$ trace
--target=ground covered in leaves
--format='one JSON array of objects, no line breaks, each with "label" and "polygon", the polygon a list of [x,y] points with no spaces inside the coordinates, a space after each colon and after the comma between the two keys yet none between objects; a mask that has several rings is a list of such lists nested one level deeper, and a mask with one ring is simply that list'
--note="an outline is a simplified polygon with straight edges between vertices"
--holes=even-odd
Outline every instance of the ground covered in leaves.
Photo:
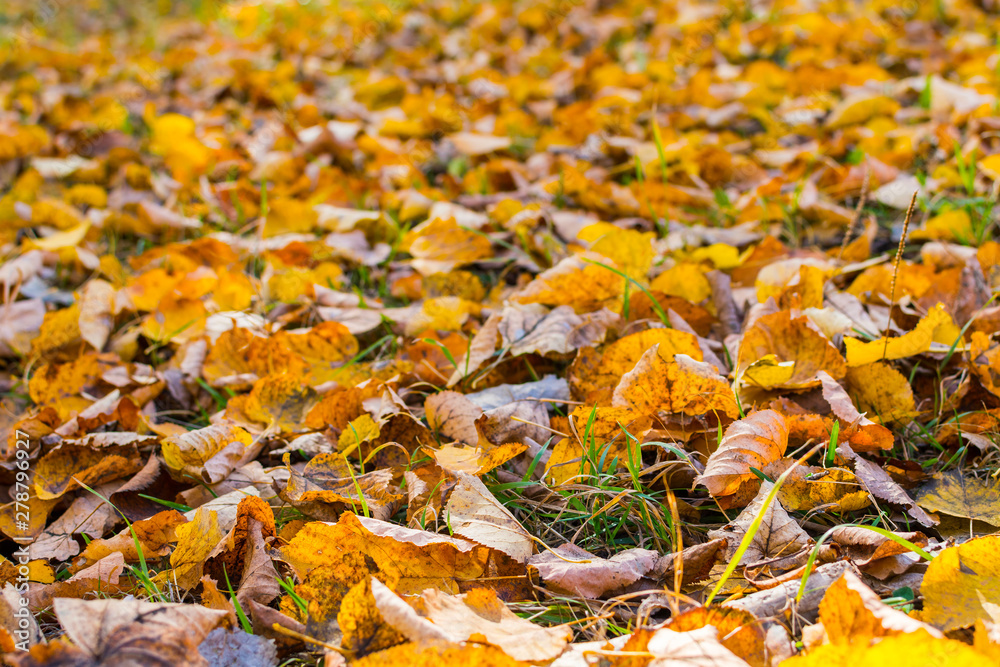
[{"label": "ground covered in leaves", "polygon": [[1000,305],[1000,252],[994,208],[1000,186],[1000,20],[994,0],[934,2],[784,0],[748,2],[550,0],[335,2],[49,2],[5,2],[0,14],[0,388],[4,393],[0,523],[0,650],[7,665],[527,664],[632,666],[995,665],[1000,661]]}]

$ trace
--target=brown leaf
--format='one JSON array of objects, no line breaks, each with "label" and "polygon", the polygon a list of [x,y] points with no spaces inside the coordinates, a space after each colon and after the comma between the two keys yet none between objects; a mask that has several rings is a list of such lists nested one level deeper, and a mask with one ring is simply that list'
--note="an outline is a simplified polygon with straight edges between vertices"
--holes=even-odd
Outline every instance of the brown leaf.
[{"label": "brown leaf", "polygon": [[428,424],[433,430],[437,431],[450,440],[474,447],[480,439],[474,422],[482,415],[482,410],[463,395],[453,391],[445,391],[429,396],[426,400],[424,405]]},{"label": "brown leaf", "polygon": [[817,374],[821,382],[823,397],[829,404],[833,413],[842,423],[841,436],[849,440],[854,450],[864,452],[886,450],[891,449],[894,443],[893,434],[885,427],[875,423],[858,412],[846,391],[831,377],[825,371],[821,371]]},{"label": "brown leaf", "polygon": [[609,559],[600,558],[571,543],[566,543],[550,551],[545,551],[530,558],[527,563],[536,569],[547,587],[567,594],[595,599],[606,593],[622,588],[637,581],[653,569],[660,557],[658,553],[650,550],[633,548],[617,553]]},{"label": "brown leaf", "polygon": [[882,500],[904,507],[909,515],[924,526],[932,526],[938,523],[918,506],[902,488],[880,467],[858,456],[847,443],[840,443],[837,448],[837,454],[853,464],[857,478],[861,481],[867,491],[874,496]]},{"label": "brown leaf", "polygon": [[661,585],[669,588],[673,586],[678,557],[682,564],[682,585],[688,585],[703,580],[708,577],[717,562],[721,560],[725,553],[728,543],[728,539],[714,539],[704,543],[690,546],[683,549],[680,553],[666,554],[659,558],[654,570]]},{"label": "brown leaf", "polygon": [[537,304],[512,304],[501,311],[501,322],[498,328],[503,344],[511,356],[535,353],[542,355],[550,354],[565,355],[585,346],[596,344],[604,338],[607,330],[620,319],[618,315],[605,308],[592,313],[577,314],[570,306],[559,306],[551,310]]},{"label": "brown leaf", "polygon": [[133,599],[129,600],[106,599],[86,601],[67,598],[57,598],[54,603],[55,614],[69,638],[91,658],[99,663],[130,664],[198,664],[201,660],[197,647],[227,616],[224,612],[188,604],[149,603]]},{"label": "brown leaf", "polygon": [[278,662],[278,656],[273,641],[240,631],[228,631],[223,628],[216,628],[210,632],[198,647],[198,652],[207,662],[209,667],[227,667],[238,664],[242,667],[271,667]]},{"label": "brown leaf", "polygon": [[[744,566],[767,559],[783,556],[789,556],[814,542],[805,532],[787,513],[778,500],[774,499],[764,512],[763,518],[753,538],[740,561]],[[750,529],[751,523],[760,515],[766,498],[773,486],[770,482],[764,482],[759,492],[752,502],[743,510],[733,522],[718,530],[709,531],[709,537],[716,539],[726,539],[728,544],[726,559],[732,558],[744,537]]]},{"label": "brown leaf", "polygon": [[365,507],[369,513],[377,519],[388,520],[395,512],[402,498],[396,487],[390,485],[394,475],[387,468],[362,474],[354,473],[349,463],[340,452],[316,455],[301,471],[291,468],[287,484],[280,494],[281,498],[307,515],[322,520],[335,520],[345,508],[356,512]]},{"label": "brown leaf", "polygon": [[250,600],[267,605],[280,595],[282,589],[278,583],[280,577],[268,552],[263,531],[264,527],[257,518],[249,518],[247,530],[249,537],[244,549],[244,562],[236,597],[245,610]]},{"label": "brown leaf", "polygon": [[94,487],[129,476],[140,469],[142,465],[136,447],[132,445],[114,445],[100,449],[72,444],[61,444],[51,450],[35,464],[34,486],[39,499],[46,500],[58,498],[83,484]]},{"label": "brown leaf", "polygon": [[80,307],[79,326],[82,338],[99,352],[103,349],[113,329],[115,308],[114,302],[116,291],[112,285],[104,280],[95,279],[88,282],[83,288],[80,300]]},{"label": "brown leaf", "polygon": [[410,639],[419,642],[442,640],[450,642],[477,641],[494,645],[516,660],[539,662],[553,659],[563,651],[571,638],[571,632],[565,627],[545,628],[520,618],[513,613],[490,591],[479,589],[460,596],[453,596],[433,589],[422,593],[418,612],[410,609],[379,582],[373,579],[372,588],[379,610],[386,621]]},{"label": "brown leaf", "polygon": [[695,481],[705,486],[714,497],[745,496],[749,490],[756,489],[761,483],[749,468],[754,467],[761,470],[769,464],[779,459],[785,452],[788,439],[788,429],[783,417],[772,409],[756,412],[728,427],[716,451],[710,456],[703,473]]},{"label": "brown leaf", "polygon": [[142,496],[149,496],[155,498],[170,499],[186,487],[171,478],[159,457],[153,455],[138,473],[120,487],[109,498],[112,504],[120,510],[130,521],[135,522],[152,517],[163,510],[163,505]]},{"label": "brown leaf", "polygon": [[498,550],[520,563],[527,562],[533,551],[533,543],[531,537],[509,511],[501,505],[478,477],[462,472],[455,472],[458,481],[445,508],[448,525],[454,534]]}]

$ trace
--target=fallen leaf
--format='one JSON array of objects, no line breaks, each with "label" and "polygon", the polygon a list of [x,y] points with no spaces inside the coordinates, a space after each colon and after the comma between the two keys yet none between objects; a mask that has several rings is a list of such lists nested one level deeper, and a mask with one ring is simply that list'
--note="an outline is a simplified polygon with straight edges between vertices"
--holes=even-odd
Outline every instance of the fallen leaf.
[{"label": "fallen leaf", "polygon": [[452,642],[474,640],[496,646],[513,659],[535,662],[551,660],[562,652],[572,637],[567,628],[544,628],[516,616],[490,591],[478,589],[462,596],[454,596],[435,590],[427,590],[420,596],[419,611],[405,611],[379,581],[371,580],[379,611],[390,624],[411,640],[443,639]]},{"label": "fallen leaf", "polygon": [[922,633],[913,633],[884,639],[873,647],[863,648],[851,645],[825,645],[810,651],[802,656],[797,656],[783,663],[791,667],[817,667],[833,664],[849,664],[859,667],[877,667],[894,661],[913,667],[936,667],[940,665],[959,665],[963,667],[986,667],[992,663],[989,658],[961,642],[947,639],[938,639]]},{"label": "fallen leaf", "polygon": [[227,667],[235,664],[251,667],[271,667],[278,662],[277,652],[274,641],[240,631],[228,631],[223,628],[216,628],[210,632],[198,646],[198,652],[210,667]]},{"label": "fallen leaf", "polygon": [[1000,536],[988,536],[970,540],[966,543],[943,550],[929,564],[921,586],[921,593],[924,599],[924,606],[918,618],[946,632],[974,625],[977,619],[992,619],[985,606],[1000,604],[1000,570],[997,566],[997,561],[1000,556]]},{"label": "fallen leaf", "polygon": [[904,358],[930,351],[947,353],[953,344],[960,340],[961,334],[942,304],[938,304],[921,319],[913,330],[901,336],[887,339],[883,338],[869,342],[862,342],[855,338],[845,338],[847,365],[851,367],[861,366],[883,360]]},{"label": "fallen leaf", "polygon": [[219,482],[231,472],[245,463],[254,459],[263,445],[262,441],[254,443],[250,434],[243,428],[229,424],[219,424],[188,432],[182,435],[166,438],[161,443],[165,464],[172,470],[211,483]]},{"label": "fallen leaf", "polygon": [[511,513],[502,506],[478,477],[460,471],[455,473],[458,481],[445,508],[446,520],[453,533],[502,552],[518,562],[526,563],[533,552],[533,543],[530,536]]},{"label": "fallen leaf", "polygon": [[[824,371],[834,378],[844,377],[847,367],[839,351],[807,317],[784,310],[759,317],[745,333],[740,343],[736,366],[736,376],[742,380],[766,389],[802,389],[819,384],[819,372]],[[773,358],[777,365],[756,366],[762,359]],[[789,362],[793,365],[785,367],[780,364]]]},{"label": "fallen leaf", "polygon": [[719,641],[723,647],[751,665],[760,666],[766,664],[765,655],[765,634],[760,625],[760,621],[749,612],[721,607],[715,608],[698,607],[671,618],[666,627],[678,633],[690,632],[705,627],[711,627],[716,629]]},{"label": "fallen leaf", "polygon": [[943,638],[943,634],[935,628],[912,618],[904,613],[883,603],[878,596],[855,575],[848,570],[826,592],[819,608],[820,620],[824,627],[827,640],[834,644],[850,644],[868,646],[881,638],[902,634],[923,633],[936,638]]},{"label": "fallen leaf", "polygon": [[984,521],[995,526],[1000,526],[1000,484],[987,484],[975,477],[969,476],[957,470],[936,474],[932,481],[921,487],[916,496],[916,503],[926,509],[972,520]]},{"label": "fallen leaf", "polygon": [[[788,514],[776,498],[767,507],[760,523],[739,563],[746,565],[781,556],[788,556],[814,543],[808,535]],[[749,532],[751,525],[760,514],[767,496],[774,486],[769,482],[764,482],[755,498],[737,517],[733,522],[718,530],[710,531],[708,536],[714,539],[725,539],[727,543],[727,558],[732,559],[745,536]]]},{"label": "fallen leaf", "polygon": [[58,597],[54,602],[54,613],[70,639],[97,663],[108,661],[123,664],[140,662],[146,664],[156,661],[166,664],[198,663],[202,660],[197,647],[226,617],[224,612],[187,604],[152,603],[136,600],[78,600]]},{"label": "fallen leaf", "polygon": [[784,455],[788,439],[788,429],[783,417],[772,410],[763,410],[737,421],[728,427],[716,450],[709,458],[704,471],[695,481],[707,487],[712,495],[717,498],[737,496],[736,501],[742,498],[750,499],[760,485],[760,481],[749,468],[762,469]]},{"label": "fallen leaf", "polygon": [[877,498],[905,508],[908,514],[924,526],[936,525],[937,521],[924,512],[902,488],[881,468],[857,455],[847,443],[840,443],[835,452],[853,465],[855,474],[867,491]]},{"label": "fallen leaf", "polygon": [[660,356],[658,343],[647,350],[632,370],[624,374],[614,391],[611,402],[613,407],[628,408],[641,414],[651,414],[660,411],[670,414],[701,415],[713,414],[718,420],[724,417],[735,418],[738,414],[738,408],[731,389],[714,367],[681,354],[676,354],[671,362]]},{"label": "fallen leaf", "polygon": [[628,549],[605,559],[596,556],[568,542],[550,551],[544,551],[530,558],[527,563],[535,568],[546,585],[565,593],[595,599],[606,593],[619,589],[637,581],[653,569],[659,558],[659,553],[644,549]]}]

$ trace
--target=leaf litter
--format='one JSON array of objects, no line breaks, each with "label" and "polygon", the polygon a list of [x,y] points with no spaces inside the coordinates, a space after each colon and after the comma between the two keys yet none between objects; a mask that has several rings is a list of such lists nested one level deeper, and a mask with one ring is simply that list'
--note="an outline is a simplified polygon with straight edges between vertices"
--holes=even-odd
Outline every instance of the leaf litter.
[{"label": "leaf litter", "polygon": [[1000,657],[997,530],[1000,526],[1000,256],[995,208],[1000,171],[994,3],[692,2],[320,2],[12,3],[2,11],[0,110],[0,388],[3,392],[0,645],[5,664],[637,665],[995,664]]}]

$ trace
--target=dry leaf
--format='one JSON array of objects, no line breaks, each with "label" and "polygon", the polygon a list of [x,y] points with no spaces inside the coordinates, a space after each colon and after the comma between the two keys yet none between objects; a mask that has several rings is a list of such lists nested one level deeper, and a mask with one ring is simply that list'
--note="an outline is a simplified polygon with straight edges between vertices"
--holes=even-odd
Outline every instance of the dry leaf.
[{"label": "dry leaf", "polygon": [[455,472],[458,481],[445,508],[446,520],[453,533],[488,547],[499,550],[518,562],[526,563],[533,552],[533,543],[531,537],[509,511],[500,504],[479,478],[464,472]]},{"label": "dry leaf", "polygon": [[924,607],[918,616],[921,620],[947,632],[973,625],[977,619],[993,619],[985,606],[1000,604],[1000,568],[996,565],[1000,555],[1000,536],[988,536],[973,539],[961,545],[950,547],[939,553],[929,565],[921,586],[921,593],[924,598]]},{"label": "dry leaf", "polygon": [[715,498],[734,496],[750,498],[759,486],[760,481],[749,468],[754,467],[760,470],[784,455],[788,440],[788,429],[784,419],[780,414],[771,410],[763,410],[737,421],[728,427],[717,449],[709,458],[704,471],[695,481],[705,486]]},{"label": "dry leaf", "polygon": [[527,563],[537,570],[543,582],[551,588],[565,593],[594,599],[635,582],[652,570],[659,560],[659,553],[644,549],[626,549],[607,559],[598,557],[568,542],[550,551],[544,551],[530,558]]},{"label": "dry leaf", "polygon": [[921,487],[916,496],[916,503],[929,510],[968,519],[984,521],[995,526],[1000,526],[1000,484],[988,485],[977,478],[963,474],[959,469],[936,474],[933,480]]},{"label": "dry leaf", "polygon": [[[805,532],[788,514],[776,498],[767,507],[757,530],[742,557],[740,563],[746,565],[782,556],[788,556],[813,543],[812,539]],[[751,523],[760,515],[766,498],[774,486],[769,482],[764,482],[755,498],[737,517],[734,521],[721,529],[709,532],[709,538],[727,540],[727,558],[731,559],[745,536],[749,531]]]}]

